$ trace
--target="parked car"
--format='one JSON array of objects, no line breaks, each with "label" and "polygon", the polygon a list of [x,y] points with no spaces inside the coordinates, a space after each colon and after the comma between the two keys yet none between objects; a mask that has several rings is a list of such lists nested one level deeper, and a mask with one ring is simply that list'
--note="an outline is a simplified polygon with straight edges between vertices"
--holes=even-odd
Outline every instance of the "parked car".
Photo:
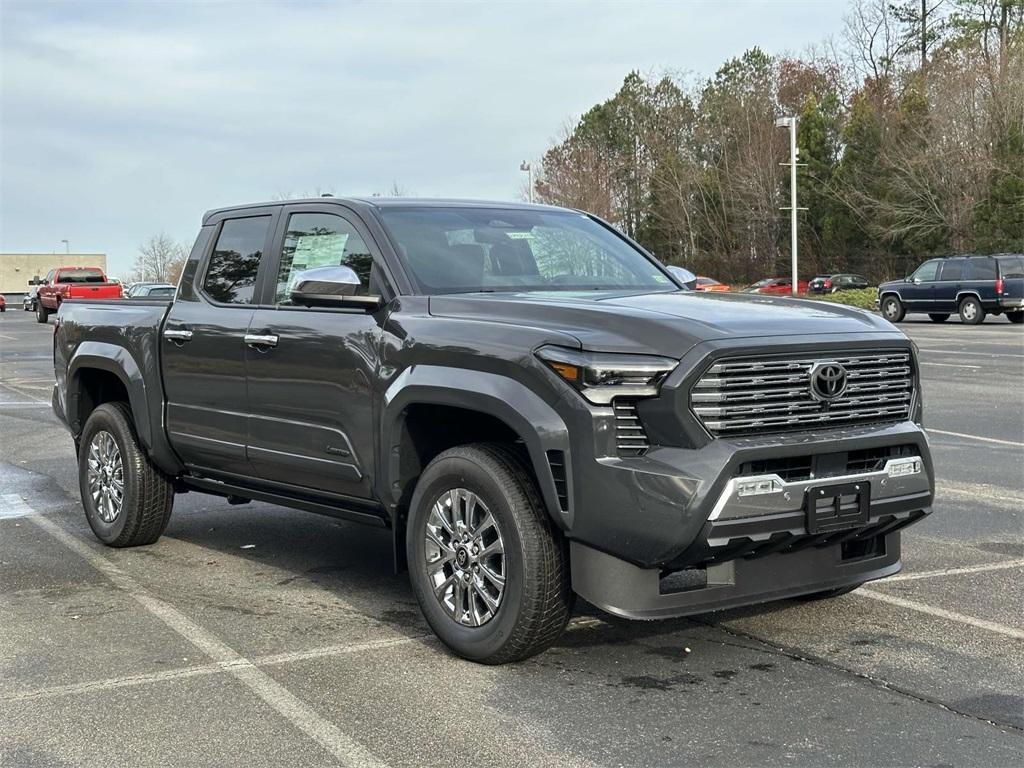
[{"label": "parked car", "polygon": [[703,276],[698,276],[696,283],[696,290],[708,292],[726,292],[731,291],[731,286],[720,282],[711,278]]},{"label": "parked car", "polygon": [[[390,529],[399,568],[407,566],[414,593],[430,627],[456,654],[489,664],[520,660],[555,643],[569,619],[574,593],[615,616],[637,619],[665,618],[798,596],[832,597],[900,570],[900,530],[929,514],[934,485],[912,342],[881,318],[839,305],[808,307],[770,296],[713,297],[680,289],[662,264],[609,224],[574,210],[524,204],[320,198],[213,210],[206,215],[173,303],[67,301],[54,336],[55,412],[74,436],[85,519],[101,542],[118,547],[155,543],[167,525],[176,491],[200,491],[240,501],[262,500]],[[706,586],[673,587],[671,576],[706,576]]]},{"label": "parked car", "polygon": [[[792,282],[791,278],[768,278],[757,282],[747,287],[743,292],[772,295],[791,295]],[[798,280],[798,293],[806,293],[808,289],[808,281]]]},{"label": "parked car", "polygon": [[36,300],[39,284],[35,279],[29,281],[27,293],[23,297],[23,310],[34,312],[36,308]]},{"label": "parked car", "polygon": [[4,295],[0,293],[0,312],[5,312],[6,310],[6,299]]},{"label": "parked car", "polygon": [[174,296],[176,289],[174,285],[163,283],[143,283],[130,286],[125,293],[125,298],[142,299],[169,298]]},{"label": "parked car", "polygon": [[36,300],[36,318],[39,323],[45,323],[51,313],[58,311],[65,300],[84,298],[101,299],[122,298],[122,291],[120,283],[108,280],[103,270],[97,267],[60,267],[49,272],[38,289]]},{"label": "parked car", "polygon": [[841,273],[829,275],[817,276],[808,283],[808,293],[820,294],[834,293],[844,290],[864,289],[870,286],[870,282],[865,276],[854,274]]},{"label": "parked car", "polygon": [[884,316],[893,323],[902,321],[907,313],[927,313],[933,322],[944,322],[955,312],[964,324],[981,324],[988,314],[1004,314],[1011,323],[1019,324],[1024,322],[1024,254],[998,254],[991,256],[958,256],[928,260],[905,279],[887,282],[879,285],[877,302]]}]

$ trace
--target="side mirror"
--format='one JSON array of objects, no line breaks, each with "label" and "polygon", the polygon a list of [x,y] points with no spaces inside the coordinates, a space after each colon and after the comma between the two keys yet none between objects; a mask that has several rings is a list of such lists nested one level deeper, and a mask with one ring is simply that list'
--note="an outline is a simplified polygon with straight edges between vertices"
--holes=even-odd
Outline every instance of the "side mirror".
[{"label": "side mirror", "polygon": [[687,289],[692,290],[696,289],[697,276],[688,270],[678,266],[668,266],[667,269],[677,281],[684,285]]},{"label": "side mirror", "polygon": [[912,282],[916,285],[920,284],[922,282],[920,278],[916,278],[916,277],[911,280],[911,282]]},{"label": "side mirror", "polygon": [[294,304],[310,307],[318,306],[323,307],[356,308],[371,312],[382,306],[384,300],[378,295],[356,295],[362,284],[357,273],[348,266],[326,266],[309,269],[301,272],[294,278],[290,292],[290,298]]}]

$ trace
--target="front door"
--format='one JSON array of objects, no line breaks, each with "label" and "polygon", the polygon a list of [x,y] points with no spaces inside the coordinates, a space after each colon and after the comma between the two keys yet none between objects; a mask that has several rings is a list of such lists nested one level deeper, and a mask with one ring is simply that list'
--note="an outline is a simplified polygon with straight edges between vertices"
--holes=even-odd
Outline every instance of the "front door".
[{"label": "front door", "polygon": [[934,312],[932,301],[939,267],[941,263],[941,259],[933,259],[922,264],[907,280],[907,282],[899,287],[901,298],[908,312]]},{"label": "front door", "polygon": [[245,346],[244,339],[253,317],[259,267],[269,242],[275,216],[270,214],[223,220],[210,234],[213,244],[194,275],[187,276],[165,322],[161,344],[163,377],[167,404],[166,423],[171,440],[181,459],[192,468],[246,476],[252,473],[245,453],[248,405],[246,393]]},{"label": "front door", "polygon": [[279,223],[274,252],[278,258],[277,279],[267,286],[268,304],[257,309],[251,324],[252,343],[246,348],[249,400],[252,405],[248,423],[248,455],[256,477],[301,488],[360,498],[371,498],[374,461],[373,383],[376,375],[383,311],[372,315],[358,309],[310,308],[293,305],[288,292],[297,274],[306,269],[331,265],[348,265],[362,278],[362,293],[381,293],[382,267],[371,238],[357,218],[336,205],[305,205],[286,208]]}]

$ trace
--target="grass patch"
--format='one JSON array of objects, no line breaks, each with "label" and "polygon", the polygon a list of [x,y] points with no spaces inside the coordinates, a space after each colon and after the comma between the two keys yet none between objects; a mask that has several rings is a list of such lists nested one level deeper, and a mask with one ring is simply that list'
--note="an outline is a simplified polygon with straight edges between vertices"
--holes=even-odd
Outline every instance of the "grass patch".
[{"label": "grass patch", "polygon": [[807,294],[806,298],[819,301],[832,302],[864,309],[872,310],[876,309],[877,288],[872,287],[861,289],[841,291],[833,294]]}]

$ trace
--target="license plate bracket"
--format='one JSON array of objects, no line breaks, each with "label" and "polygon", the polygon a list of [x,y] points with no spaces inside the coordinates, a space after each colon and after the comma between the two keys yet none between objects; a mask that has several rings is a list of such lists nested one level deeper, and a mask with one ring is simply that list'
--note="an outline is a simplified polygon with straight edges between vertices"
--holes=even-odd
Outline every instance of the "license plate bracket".
[{"label": "license plate bracket", "polygon": [[846,530],[866,525],[870,517],[870,482],[864,482],[817,486],[807,489],[805,497],[806,523],[808,533],[815,534]]}]

